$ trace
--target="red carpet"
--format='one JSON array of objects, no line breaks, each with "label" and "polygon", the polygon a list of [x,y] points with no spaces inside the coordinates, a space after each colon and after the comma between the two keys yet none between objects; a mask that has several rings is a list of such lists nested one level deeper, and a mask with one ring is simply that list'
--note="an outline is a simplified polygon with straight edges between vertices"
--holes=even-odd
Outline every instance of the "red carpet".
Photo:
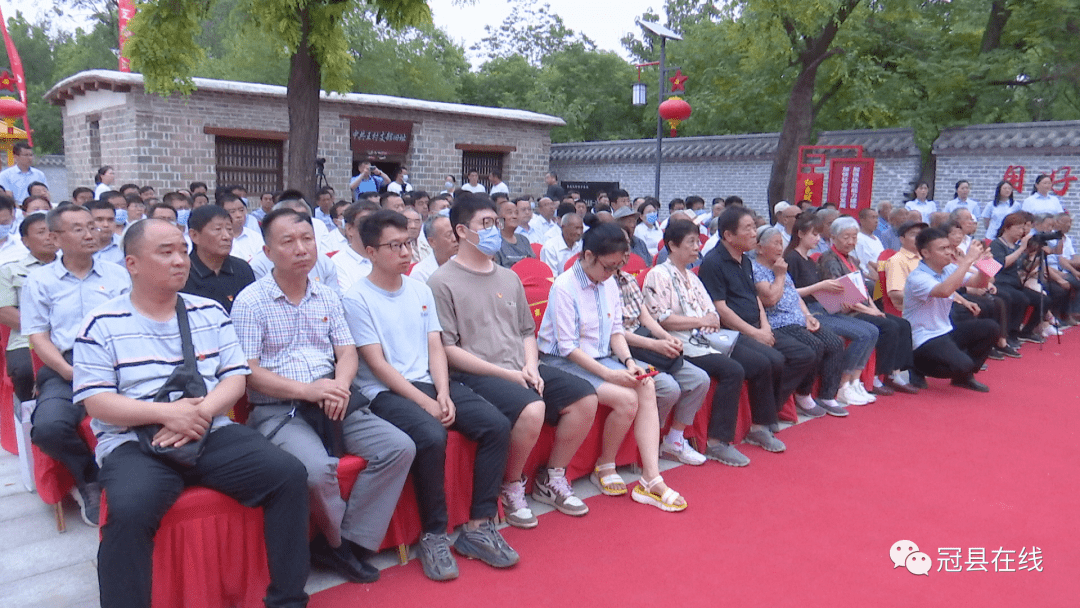
[{"label": "red carpet", "polygon": [[[313,596],[311,607],[380,606],[591,606],[767,606],[772,607],[1077,606],[1080,592],[1080,528],[1078,524],[1080,445],[1077,428],[1080,404],[1080,329],[1073,329],[1059,345],[1024,345],[1023,359],[994,362],[978,378],[992,387],[988,396],[949,387],[946,381],[930,379],[930,388],[915,397],[893,396],[854,410],[847,419],[817,419],[780,433],[789,450],[778,456],[744,445],[753,463],[740,470],[710,462],[699,468],[683,466],[664,475],[691,505],[682,514],[666,514],[623,498],[589,498],[590,514],[581,520],[549,513],[533,531],[506,529],[504,535],[523,557],[513,570],[497,571],[477,562],[460,559],[461,578],[447,584],[425,579],[418,561],[384,570],[381,582],[371,585],[344,584]],[[912,540],[934,562],[928,576],[915,576],[902,567],[894,569],[888,551],[897,540]],[[998,558],[997,570],[1018,569],[1020,551],[1035,548],[1041,549],[1041,571],[995,571],[994,550],[1004,549],[1011,562]],[[939,571],[939,548],[960,548],[960,572]],[[984,548],[987,571],[967,571],[970,555]]]}]

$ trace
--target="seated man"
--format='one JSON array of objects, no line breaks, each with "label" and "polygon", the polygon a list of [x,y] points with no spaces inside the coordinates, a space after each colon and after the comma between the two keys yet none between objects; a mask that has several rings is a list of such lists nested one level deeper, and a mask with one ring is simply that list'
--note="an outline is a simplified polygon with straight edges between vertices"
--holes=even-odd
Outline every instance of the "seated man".
[{"label": "seated man", "polygon": [[859,268],[868,287],[868,292],[873,293],[873,288],[879,280],[878,267],[878,259],[885,249],[883,243],[874,232],[878,225],[878,212],[870,208],[860,209],[858,216],[859,228],[855,250],[856,257],[861,261]]},{"label": "seated man", "polygon": [[130,290],[128,273],[117,265],[96,259],[93,254],[101,247],[93,216],[84,206],[66,205],[50,211],[47,217],[48,226],[62,251],[62,257],[30,274],[20,296],[20,312],[22,332],[44,364],[37,374],[37,406],[33,414],[31,439],[44,453],[58,461],[70,472],[75,482],[74,497],[80,506],[82,517],[88,525],[97,526],[100,490],[96,481],[98,469],[90,449],[76,431],[86,414],[85,407],[72,401],[72,352],[78,328],[88,313],[99,305]]},{"label": "seated man", "polygon": [[367,259],[359,234],[359,227],[362,221],[379,209],[377,206],[367,201],[361,201],[351,205],[344,211],[343,216],[348,245],[337,252],[331,259],[336,269],[338,278],[339,292],[344,294],[357,281],[367,276],[371,269],[371,262]]},{"label": "seated man", "polygon": [[[308,600],[304,589],[309,569],[306,539],[308,508],[303,465],[250,429],[231,423],[225,415],[242,394],[248,369],[229,318],[218,304],[197,296],[177,296],[187,277],[188,259],[184,238],[178,228],[158,219],[134,224],[125,237],[126,264],[132,280],[132,291],[97,306],[82,324],[75,346],[75,400],[87,407],[98,442],[96,449],[101,483],[108,495],[108,521],[103,528],[97,556],[101,606],[150,607],[154,536],[163,516],[188,485],[203,485],[232,497],[248,507],[262,507],[265,520],[266,546],[271,581],[265,601],[267,607],[303,607]],[[186,313],[189,337],[197,355],[196,370],[207,390],[205,397],[184,397],[170,402],[152,402],[184,359],[177,306],[182,304]],[[163,447],[178,447],[205,437],[204,448],[194,467],[185,469],[143,451],[132,427],[162,424],[153,441]]]},{"label": "seated man", "polygon": [[[246,205],[242,199],[232,193],[224,192],[216,199],[217,205],[224,209],[231,218],[232,244],[231,255],[242,260],[246,263],[250,263],[255,256],[262,251],[264,241],[257,224],[254,228],[249,225]],[[189,233],[192,227],[189,219]]]},{"label": "seated man", "polygon": [[[370,412],[362,395],[351,398],[350,385],[357,371],[357,354],[338,295],[330,288],[308,280],[307,275],[315,261],[316,246],[310,217],[287,208],[268,213],[261,224],[267,236],[266,249],[275,269],[241,293],[234,304],[233,318],[240,344],[251,369],[249,402],[255,407],[247,422],[278,446],[300,459],[307,469],[315,523],[321,532],[312,546],[312,558],[353,582],[374,582],[380,576],[377,569],[364,561],[379,550],[413,459],[414,447],[407,435]],[[363,457],[369,463],[359,476],[346,502],[341,498],[337,475],[337,450]],[[324,429],[340,426],[342,446],[323,434]]]},{"label": "seated man", "polygon": [[33,399],[34,381],[35,377],[28,339],[20,330],[20,294],[28,276],[33,271],[56,260],[57,245],[49,232],[46,213],[39,212],[28,214],[20,224],[19,229],[23,245],[29,250],[29,254],[22,259],[0,266],[0,322],[11,328],[6,354],[7,372],[12,381],[15,394],[22,403]]},{"label": "seated man", "polygon": [[482,560],[495,567],[511,567],[520,559],[496,530],[497,500],[510,442],[510,424],[503,414],[461,383],[450,381],[440,326],[431,290],[424,284],[403,275],[411,263],[406,220],[400,213],[381,209],[361,224],[361,237],[373,266],[371,273],[353,285],[343,299],[346,318],[363,361],[355,382],[370,402],[370,410],[408,434],[417,446],[412,470],[423,531],[419,551],[425,574],[433,580],[448,580],[458,577],[457,564],[449,550],[447,505],[444,487],[447,429],[456,430],[477,443],[470,519],[453,545],[459,554]]},{"label": "seated man", "polygon": [[27,249],[15,233],[18,228],[17,222],[15,201],[5,193],[0,193],[0,235],[4,235],[0,239],[0,265],[24,258],[27,254]]},{"label": "seated man", "polygon": [[[787,447],[772,435],[777,427],[777,414],[796,389],[814,369],[815,355],[812,349],[786,334],[772,332],[753,279],[752,262],[748,254],[757,244],[755,222],[751,211],[743,206],[733,206],[726,209],[718,219],[718,232],[723,240],[704,258],[698,275],[713,301],[723,327],[741,332],[729,356],[741,365],[750,381],[748,385],[753,424],[746,438],[747,442],[771,452],[783,452]],[[760,371],[767,367],[772,369],[771,375]]]},{"label": "seated man", "polygon": [[[316,261],[308,276],[313,282],[319,282],[339,291],[339,282],[336,268],[330,258],[320,252],[316,257]],[[260,251],[249,264],[257,280],[271,272],[273,265],[264,251]],[[275,205],[274,209],[288,208],[298,212],[310,215],[310,209],[305,201],[299,198],[284,198]],[[316,243],[326,234],[325,228],[321,222],[314,222]],[[264,240],[266,236],[265,229],[262,229]],[[296,191],[286,191],[285,195]]]},{"label": "seated man", "polygon": [[450,221],[448,216],[432,214],[424,223],[423,230],[433,253],[414,265],[408,276],[424,283],[440,267],[457,254],[459,245],[454,236]]},{"label": "seated man", "polygon": [[581,237],[584,231],[584,226],[581,217],[574,212],[563,215],[560,220],[561,224],[561,231],[552,231],[552,236],[543,244],[539,258],[549,266],[556,277],[563,272],[567,261],[572,257],[581,252]]},{"label": "seated man", "polygon": [[120,266],[124,266],[124,256],[121,245],[120,235],[115,233],[115,210],[112,205],[104,201],[90,201],[86,207],[91,213],[97,230],[96,234],[99,248],[93,256],[97,260],[110,262]]},{"label": "seated man", "polygon": [[189,236],[193,245],[190,255],[190,272],[183,292],[211,299],[221,304],[227,313],[231,312],[234,300],[241,291],[255,280],[253,272],[247,262],[231,255],[234,240],[231,228],[234,221],[226,210],[216,205],[206,205],[193,211],[189,220]]},{"label": "seated man", "polygon": [[920,232],[916,246],[923,259],[908,278],[905,288],[905,303],[904,316],[912,325],[915,370],[923,376],[950,378],[953,385],[981,392],[988,392],[989,388],[974,377],[988,357],[1001,330],[997,322],[989,319],[974,319],[953,324],[950,319],[953,295],[960,286],[983,288],[987,286],[989,277],[980,271],[965,282],[965,278],[974,263],[984,255],[985,248],[980,241],[973,242],[967,253],[954,264],[947,233],[937,228],[927,228]]},{"label": "seated man", "polygon": [[494,204],[484,198],[468,197],[460,199],[450,211],[454,234],[460,245],[458,255],[438,269],[427,282],[433,291],[447,357],[454,381],[461,382],[502,411],[512,424],[510,454],[500,494],[508,523],[518,528],[532,528],[538,524],[525,499],[526,478],[522,471],[545,422],[556,427],[556,438],[548,463],[537,472],[533,498],[571,516],[583,516],[589,508],[575,495],[564,471],[590,430],[598,402],[589,382],[539,362],[533,317],[520,279],[515,273],[492,262],[504,243],[497,226]]},{"label": "seated man", "polygon": [[884,261],[884,269],[886,277],[885,291],[887,296],[895,307],[900,311],[904,311],[904,294],[906,281],[911,272],[917,267],[920,261],[920,256],[916,246],[916,242],[919,232],[928,227],[926,223],[917,222],[906,222],[896,230],[901,243],[901,248],[891,257]]},{"label": "seated man", "polygon": [[319,251],[324,254],[329,255],[348,246],[348,240],[343,217],[344,212],[352,203],[347,201],[339,200],[332,205],[330,209],[330,214],[333,227],[318,243]]}]

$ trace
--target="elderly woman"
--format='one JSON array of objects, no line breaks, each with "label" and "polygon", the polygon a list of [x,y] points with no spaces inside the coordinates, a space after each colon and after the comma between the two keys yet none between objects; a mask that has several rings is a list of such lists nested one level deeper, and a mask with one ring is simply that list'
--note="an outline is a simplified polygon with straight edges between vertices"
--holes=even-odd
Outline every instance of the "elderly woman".
[{"label": "elderly woman", "polygon": [[[909,322],[899,317],[882,312],[868,297],[865,301],[843,307],[843,313],[874,325],[878,330],[876,374],[883,377],[883,385],[907,393],[917,392],[914,388],[924,388],[925,384],[917,379],[911,385],[904,381],[901,371],[913,369],[913,351],[911,326]],[[819,273],[823,279],[837,279],[858,270],[860,264],[853,252],[856,244],[859,230],[858,222],[853,218],[845,216],[834,221],[831,227],[831,245],[818,260]]]},{"label": "elderly woman", "polygon": [[625,234],[616,224],[603,223],[585,233],[581,257],[554,281],[538,336],[538,345],[543,362],[586,379],[596,390],[600,404],[613,409],[604,424],[601,451],[591,479],[605,495],[616,496],[627,494],[627,485],[616,470],[615,456],[632,425],[642,464],[643,473],[640,484],[632,491],[632,500],[670,512],[683,511],[687,504],[680,494],[666,485],[659,471],[659,421],[654,381],[631,355],[623,330],[619,289],[613,276],[622,264],[629,248]]},{"label": "elderly woman", "polygon": [[820,292],[839,292],[843,287],[835,280],[822,280],[816,263],[810,257],[810,253],[818,246],[819,240],[812,216],[806,215],[799,217],[793,227],[791,240],[783,255],[788,267],[788,272],[808,309],[824,327],[849,340],[841,365],[842,371],[837,400],[847,405],[864,405],[876,401],[875,395],[885,396],[894,394],[894,390],[884,385],[871,387],[868,391],[863,385],[860,378],[878,341],[879,333],[877,328],[872,324],[845,314],[830,314],[813,295]]},{"label": "elderly woman", "polygon": [[[709,423],[706,456],[730,466],[746,466],[751,461],[733,446],[740,393],[745,374],[742,365],[713,348],[703,336],[720,328],[720,321],[713,302],[698,277],[687,268],[698,259],[700,244],[697,226],[690,220],[677,217],[670,221],[664,232],[664,244],[669,252],[669,258],[646,275],[644,286],[645,303],[649,311],[666,331],[677,338],[686,361],[703,370],[717,382]],[[770,373],[764,367],[761,373]]]},{"label": "elderly woman", "polygon": [[[806,416],[819,417],[826,414],[841,417],[849,414],[836,400],[841,380],[844,345],[839,336],[826,328],[811,314],[797,292],[794,283],[788,274],[788,265],[782,257],[784,242],[781,230],[775,227],[769,227],[758,234],[757,256],[753,264],[754,280],[758,295],[764,307],[768,321],[774,331],[786,334],[811,348],[814,352],[818,373],[807,376],[800,386],[796,387],[794,396],[797,408]],[[815,376],[820,378],[820,407],[810,394],[813,387]]]}]

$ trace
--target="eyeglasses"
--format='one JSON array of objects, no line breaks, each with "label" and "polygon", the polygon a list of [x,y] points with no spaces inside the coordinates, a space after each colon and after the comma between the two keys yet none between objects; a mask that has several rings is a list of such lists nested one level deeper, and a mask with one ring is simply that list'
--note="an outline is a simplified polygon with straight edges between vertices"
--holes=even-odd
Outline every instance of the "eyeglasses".
[{"label": "eyeglasses", "polygon": [[497,222],[497,218],[488,217],[481,220],[480,219],[481,223],[482,229],[488,229],[495,226]]},{"label": "eyeglasses", "polygon": [[406,241],[407,242],[392,242],[379,244],[374,247],[377,249],[384,247],[388,247],[394,253],[400,254],[404,249],[411,251],[412,246],[410,242]]},{"label": "eyeglasses", "polygon": [[96,225],[77,225],[65,230],[61,230],[55,231],[60,233],[67,232],[72,234],[77,237],[81,237],[84,236],[90,232],[95,232],[103,230]]}]

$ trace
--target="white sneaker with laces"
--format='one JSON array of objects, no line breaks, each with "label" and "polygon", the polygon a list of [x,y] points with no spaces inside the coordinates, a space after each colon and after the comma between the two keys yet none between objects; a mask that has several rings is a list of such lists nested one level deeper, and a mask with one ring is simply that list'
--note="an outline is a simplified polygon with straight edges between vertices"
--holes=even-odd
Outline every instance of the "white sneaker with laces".
[{"label": "white sneaker with laces", "polygon": [[702,454],[693,449],[685,439],[677,444],[672,444],[667,441],[663,441],[660,447],[660,455],[672,460],[676,460],[685,464],[696,466],[702,465],[706,462],[707,458]]},{"label": "white sneaker with laces", "polygon": [[500,497],[505,513],[506,522],[512,526],[524,529],[537,527],[538,521],[529,507],[525,497],[525,486],[524,479],[513,482],[504,483],[500,492]]},{"label": "white sneaker with laces", "polygon": [[869,403],[860,393],[853,383],[849,383],[841,386],[836,396],[836,400],[845,405],[866,405]]},{"label": "white sneaker with laces", "polygon": [[861,380],[855,380],[852,384],[857,390],[862,398],[868,402],[866,403],[872,403],[876,402],[876,396],[866,390],[865,386],[862,384]]}]

